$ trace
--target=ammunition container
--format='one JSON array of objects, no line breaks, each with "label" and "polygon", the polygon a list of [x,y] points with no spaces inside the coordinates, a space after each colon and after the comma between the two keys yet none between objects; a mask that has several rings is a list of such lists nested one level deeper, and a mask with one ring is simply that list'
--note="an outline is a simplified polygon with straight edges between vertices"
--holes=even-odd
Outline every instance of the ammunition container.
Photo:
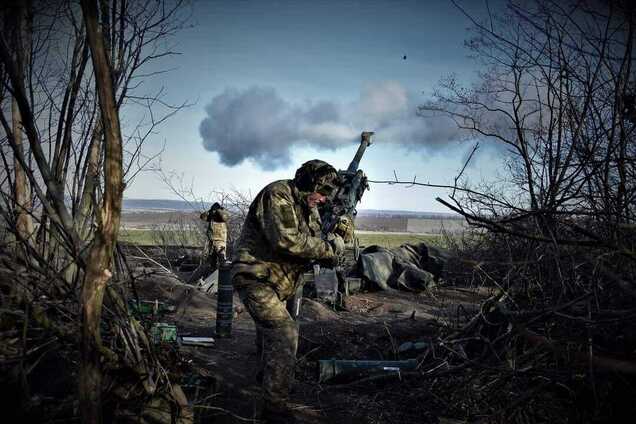
[{"label": "ammunition container", "polygon": [[176,342],[177,338],[177,327],[174,325],[166,323],[154,323],[151,328],[151,336],[155,344],[164,343],[169,343]]}]

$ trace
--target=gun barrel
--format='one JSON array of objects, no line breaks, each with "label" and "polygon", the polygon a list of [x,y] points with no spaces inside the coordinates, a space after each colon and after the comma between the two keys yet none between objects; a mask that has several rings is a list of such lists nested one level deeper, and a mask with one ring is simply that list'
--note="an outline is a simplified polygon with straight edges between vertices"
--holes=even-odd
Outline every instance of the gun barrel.
[{"label": "gun barrel", "polygon": [[357,151],[347,170],[348,173],[355,173],[359,166],[360,161],[366,149],[371,143],[371,137],[375,132],[362,132],[361,137],[361,141]]}]

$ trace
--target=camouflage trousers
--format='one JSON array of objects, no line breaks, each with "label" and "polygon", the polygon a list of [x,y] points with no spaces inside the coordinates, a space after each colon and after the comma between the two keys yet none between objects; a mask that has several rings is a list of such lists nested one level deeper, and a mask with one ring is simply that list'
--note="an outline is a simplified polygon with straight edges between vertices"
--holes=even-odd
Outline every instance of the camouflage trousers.
[{"label": "camouflage trousers", "polygon": [[237,276],[235,280],[241,300],[256,324],[256,343],[260,369],[263,378],[262,385],[264,402],[270,406],[283,406],[288,399],[291,386],[293,382],[297,347],[298,347],[298,326],[292,318],[286,308],[286,303],[280,299],[272,287],[260,281],[250,281]]}]

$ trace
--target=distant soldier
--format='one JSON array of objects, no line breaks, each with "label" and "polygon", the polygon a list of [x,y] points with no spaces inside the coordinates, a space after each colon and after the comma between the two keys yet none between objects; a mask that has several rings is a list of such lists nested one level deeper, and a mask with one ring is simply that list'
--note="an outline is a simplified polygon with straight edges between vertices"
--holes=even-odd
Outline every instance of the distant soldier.
[{"label": "distant soldier", "polygon": [[216,201],[208,210],[200,215],[201,220],[207,222],[206,235],[207,241],[203,252],[204,258],[201,264],[194,272],[189,281],[193,284],[200,279],[206,277],[215,271],[226,258],[227,234],[227,223],[229,216],[226,210]]},{"label": "distant soldier", "polygon": [[344,241],[339,235],[332,235],[329,241],[321,239],[321,222],[317,206],[326,202],[336,189],[339,182],[338,174],[332,166],[320,160],[312,160],[304,164],[297,171],[293,180],[282,180],[271,183],[258,194],[251,205],[234,254],[232,271],[233,283],[257,327],[257,353],[260,360],[264,405],[262,418],[267,422],[292,422],[293,418],[287,404],[290,387],[293,381],[295,359],[298,342],[298,327],[286,308],[286,300],[293,296],[302,281],[302,275],[313,259],[332,266],[344,249]]}]

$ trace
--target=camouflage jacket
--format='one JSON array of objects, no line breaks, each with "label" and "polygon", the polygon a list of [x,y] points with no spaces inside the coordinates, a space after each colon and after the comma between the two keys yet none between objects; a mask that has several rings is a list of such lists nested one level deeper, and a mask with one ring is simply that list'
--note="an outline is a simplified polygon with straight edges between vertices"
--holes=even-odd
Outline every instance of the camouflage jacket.
[{"label": "camouflage jacket", "polygon": [[208,228],[206,234],[208,241],[208,250],[211,251],[218,252],[221,250],[225,250],[226,246],[227,238],[227,226],[225,222],[215,222],[213,221],[208,224]]},{"label": "camouflage jacket", "polygon": [[[233,277],[237,275],[272,285],[281,300],[285,300],[294,293],[301,276],[311,260],[329,260],[335,256],[330,244],[320,238],[321,224],[317,208],[310,209],[302,199],[302,195],[291,180],[280,180],[267,185],[255,198],[251,205],[234,253],[232,272]],[[242,277],[234,281],[243,281]]]}]

